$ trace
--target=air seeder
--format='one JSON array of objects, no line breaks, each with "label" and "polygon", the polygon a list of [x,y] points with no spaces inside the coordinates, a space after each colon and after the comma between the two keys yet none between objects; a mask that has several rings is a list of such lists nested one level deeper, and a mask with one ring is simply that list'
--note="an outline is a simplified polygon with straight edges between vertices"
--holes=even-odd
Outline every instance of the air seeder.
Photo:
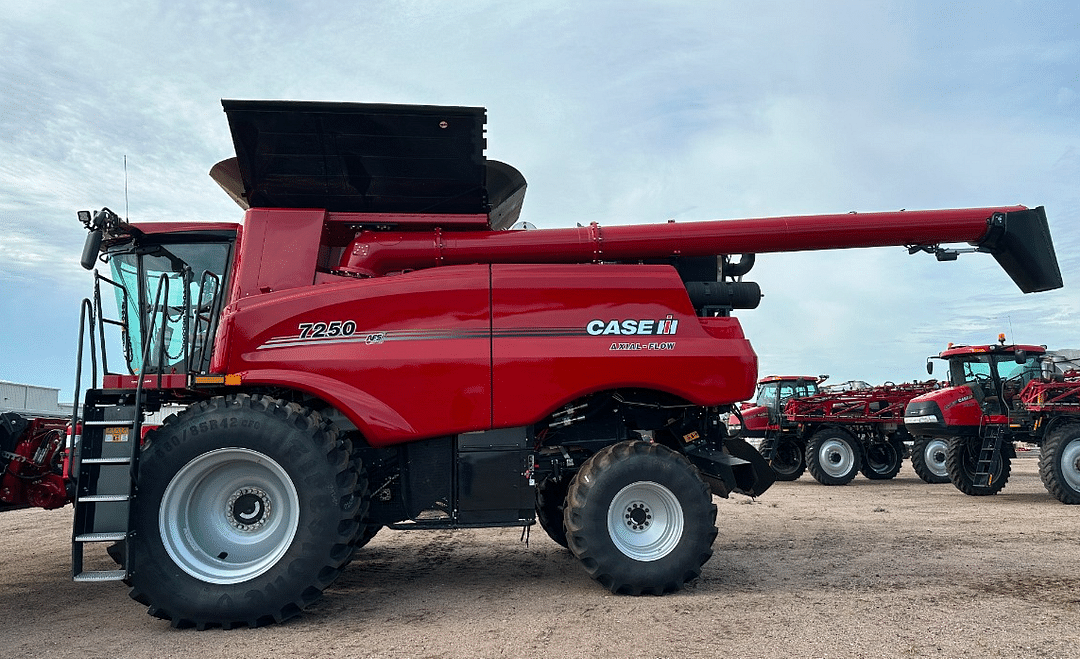
[{"label": "air seeder", "polygon": [[[758,305],[758,285],[743,280],[756,252],[900,245],[952,259],[947,243],[966,243],[993,255],[1026,293],[1061,286],[1043,209],[1014,207],[774,218],[632,226],[515,230],[526,182],[513,167],[485,159],[483,108],[288,102],[224,101],[237,155],[211,173],[245,211],[243,222],[127,223],[107,209],[79,214],[90,233],[82,264],[107,268],[82,308],[93,370],[85,398],[78,455],[72,562],[75,580],[125,579],[134,598],[177,626],[255,626],[289,618],[314,601],[377,530],[541,525],[555,541],[568,547],[592,577],[615,593],[666,593],[699,575],[717,533],[712,495],[761,495],[773,481],[772,471],[752,447],[726,433],[721,418],[753,391],[758,360],[732,311]],[[89,569],[84,548],[112,544],[121,569]],[[137,442],[144,415],[165,405],[186,406]]]}]

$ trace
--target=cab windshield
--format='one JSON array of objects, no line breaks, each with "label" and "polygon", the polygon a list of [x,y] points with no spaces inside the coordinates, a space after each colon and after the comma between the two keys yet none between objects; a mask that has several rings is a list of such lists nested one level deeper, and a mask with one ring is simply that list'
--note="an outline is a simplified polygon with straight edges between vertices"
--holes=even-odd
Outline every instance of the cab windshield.
[{"label": "cab windshield", "polygon": [[807,397],[819,393],[817,382],[813,380],[799,379],[801,380],[786,380],[766,382],[759,385],[755,398],[754,404],[758,406],[776,408],[792,397]]},{"label": "cab windshield", "polygon": [[109,253],[108,258],[112,275],[114,295],[123,341],[124,359],[130,373],[203,372],[209,367],[210,350],[220,308],[231,247],[229,241],[167,242],[143,243],[137,246]]},{"label": "cab windshield", "polygon": [[950,357],[950,381],[953,386],[979,384],[985,388],[995,390],[1006,384],[1021,388],[1033,379],[1038,378],[1041,372],[1039,355],[1028,355],[1023,362],[1017,362],[1014,354],[989,354],[985,353]]}]

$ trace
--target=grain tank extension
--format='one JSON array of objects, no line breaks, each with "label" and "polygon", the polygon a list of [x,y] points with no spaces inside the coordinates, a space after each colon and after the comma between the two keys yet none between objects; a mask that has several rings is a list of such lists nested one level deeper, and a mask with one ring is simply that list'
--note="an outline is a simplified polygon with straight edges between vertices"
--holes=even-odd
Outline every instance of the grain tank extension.
[{"label": "grain tank extension", "polygon": [[[1054,289],[1062,285],[1042,208],[1011,207],[554,229],[516,230],[526,182],[513,167],[486,159],[483,108],[288,102],[224,101],[237,156],[214,167],[211,175],[245,211],[243,222],[125,223],[107,209],[79,214],[89,231],[84,266],[104,269],[83,309],[93,362],[77,459],[73,569],[76,580],[125,579],[134,598],[177,626],[256,626],[290,618],[315,599],[379,530],[540,525],[554,541],[569,548],[593,578],[616,594],[667,593],[700,575],[717,533],[713,495],[762,494],[774,480],[770,467],[745,441],[728,436],[721,419],[754,390],[758,360],[732,311],[757,307],[761,290],[745,278],[759,252],[900,245],[950,261],[958,252],[942,245],[962,242],[993,255],[1023,291]],[[183,407],[139,442],[143,417],[168,405]],[[84,549],[108,547],[121,567],[92,565]]]}]

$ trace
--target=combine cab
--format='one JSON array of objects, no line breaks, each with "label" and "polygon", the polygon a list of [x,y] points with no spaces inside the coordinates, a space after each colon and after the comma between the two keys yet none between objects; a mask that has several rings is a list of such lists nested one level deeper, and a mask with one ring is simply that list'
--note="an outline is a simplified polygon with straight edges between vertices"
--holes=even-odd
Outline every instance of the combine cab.
[{"label": "combine cab", "polygon": [[[526,182],[513,167],[485,159],[483,108],[284,102],[224,101],[237,157],[214,166],[212,176],[245,211],[243,223],[127,223],[107,209],[79,214],[89,233],[82,264],[98,271],[93,299],[84,301],[79,363],[90,361],[81,443],[75,459],[74,577],[78,580],[125,580],[133,598],[176,626],[256,626],[290,618],[319,596],[363,545],[384,527],[412,530],[541,525],[554,541],[568,547],[594,579],[615,593],[667,593],[698,576],[717,535],[715,496],[763,494],[774,474],[754,448],[724,431],[723,418],[754,392],[757,358],[732,311],[757,307],[760,288],[744,279],[757,252],[898,245],[952,259],[954,242],[993,255],[1024,292],[1061,286],[1044,211],[1019,207],[791,217],[632,226],[515,230]],[[83,551],[105,546],[121,565],[90,565]],[[180,406],[140,443],[147,414]]]},{"label": "combine cab", "polygon": [[[1002,334],[997,345],[951,346],[936,357],[948,364],[950,386],[912,399],[905,410],[905,422],[909,427],[947,443],[946,458],[948,476],[958,489],[969,495],[991,495],[1001,491],[1008,481],[1017,441],[1041,446],[1040,474],[1047,490],[1065,504],[1080,504],[1080,364],[1054,358],[1042,345],[1007,345]],[[933,363],[928,359],[928,372],[933,371]]]}]

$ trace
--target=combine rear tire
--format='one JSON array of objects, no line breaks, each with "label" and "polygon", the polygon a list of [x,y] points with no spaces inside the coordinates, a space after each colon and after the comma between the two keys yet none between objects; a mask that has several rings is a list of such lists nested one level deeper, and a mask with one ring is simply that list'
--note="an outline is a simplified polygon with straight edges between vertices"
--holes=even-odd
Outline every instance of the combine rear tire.
[{"label": "combine rear tire", "polygon": [[569,549],[581,562],[591,577],[616,594],[661,594],[676,591],[700,574],[702,566],[712,554],[712,544],[717,534],[715,519],[717,510],[710,491],[695,467],[680,454],[662,445],[641,441],[628,441],[609,446],[597,452],[584,463],[569,487],[564,518]]},{"label": "combine rear tire", "polygon": [[789,437],[783,437],[778,440],[775,456],[770,464],[775,474],[776,480],[783,481],[795,481],[806,471],[805,452],[805,446],[796,439]]},{"label": "combine rear tire", "polygon": [[892,438],[882,442],[873,442],[867,445],[861,471],[869,480],[886,480],[894,478],[899,472],[903,464],[904,447],[899,439]]},{"label": "combine rear tire", "polygon": [[955,487],[963,493],[974,496],[986,496],[998,493],[1005,487],[1011,473],[1011,461],[1009,453],[1010,446],[1003,442],[991,465],[991,478],[989,486],[975,486],[975,478],[981,449],[982,439],[978,437],[952,437],[947,441],[946,462],[948,474]]},{"label": "combine rear tire", "polygon": [[1040,461],[1040,474],[1044,485],[1050,494],[1065,504],[1080,504],[1080,423],[1070,423],[1060,426],[1051,432],[1041,448]]},{"label": "combine rear tire", "polygon": [[914,469],[919,477],[927,483],[933,484],[950,482],[948,471],[946,467],[946,450],[947,442],[941,438],[922,436],[914,437],[911,461]]},{"label": "combine rear tire", "polygon": [[861,465],[861,449],[856,439],[848,432],[839,428],[825,428],[817,431],[811,438],[806,453],[807,467],[813,477],[820,483],[826,485],[841,485],[849,483],[859,472]]},{"label": "combine rear tire", "polygon": [[535,492],[537,521],[551,539],[564,548],[568,546],[563,520],[566,496],[572,479],[567,475],[558,480],[547,478],[540,483]]},{"label": "combine rear tire", "polygon": [[143,455],[133,515],[131,597],[148,606],[150,615],[169,620],[174,627],[254,627],[291,618],[320,596],[352,553],[351,543],[358,532],[356,517],[367,491],[357,492],[358,475],[349,460],[350,446],[318,414],[300,406],[262,396],[232,395],[200,402],[163,426]]}]

